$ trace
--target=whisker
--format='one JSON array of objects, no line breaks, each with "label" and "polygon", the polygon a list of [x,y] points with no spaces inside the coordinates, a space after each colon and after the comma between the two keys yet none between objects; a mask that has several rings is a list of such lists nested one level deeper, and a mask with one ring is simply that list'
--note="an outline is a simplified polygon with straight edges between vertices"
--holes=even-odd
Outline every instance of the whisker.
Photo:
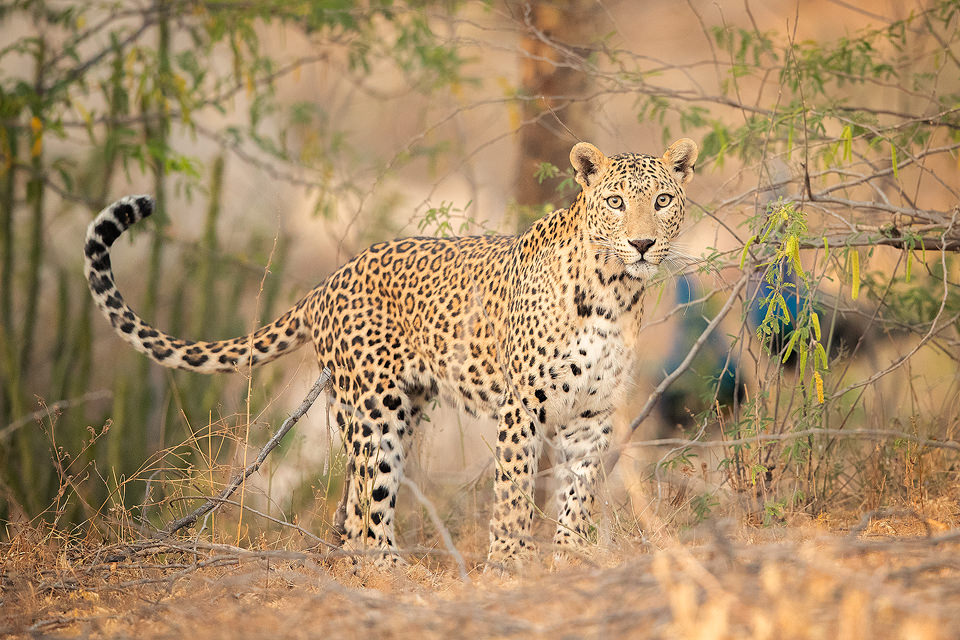
[{"label": "whisker", "polygon": [[696,256],[681,248],[672,245],[669,252],[670,257],[678,262],[685,262],[687,266],[698,266],[698,270],[708,272],[716,276],[719,274],[720,268],[716,265],[701,256]]},{"label": "whisker", "polygon": [[621,263],[625,263],[619,251],[615,248],[610,240],[601,236],[596,236],[588,240],[594,248],[598,256],[602,258],[602,262],[605,266],[612,258]]}]

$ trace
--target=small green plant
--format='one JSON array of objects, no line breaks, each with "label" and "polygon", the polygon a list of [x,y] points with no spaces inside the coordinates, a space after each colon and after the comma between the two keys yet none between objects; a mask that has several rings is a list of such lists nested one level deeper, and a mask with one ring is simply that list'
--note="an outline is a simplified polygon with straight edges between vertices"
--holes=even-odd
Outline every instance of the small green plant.
[{"label": "small green plant", "polygon": [[720,503],[718,498],[714,492],[706,492],[692,496],[690,501],[690,505],[697,523],[703,522],[709,519]]},{"label": "small green plant", "polygon": [[[799,248],[807,233],[806,214],[793,203],[781,200],[770,206],[761,232],[750,237],[742,249],[740,264],[742,269],[754,244],[765,245],[776,237],[773,252],[756,267],[764,270],[763,279],[767,286],[758,291],[758,303],[765,311],[757,326],[757,336],[768,353],[774,352],[785,364],[795,351],[799,354],[798,372],[802,381],[806,381],[808,357],[813,353],[812,370],[808,384],[812,385],[817,402],[824,403],[824,386],[823,377],[829,366],[818,313],[815,309],[809,292],[817,289],[812,277],[803,267]],[[788,296],[794,304],[788,303]]]},{"label": "small green plant", "polygon": [[560,175],[560,169],[551,163],[547,162],[541,162],[535,171],[534,178],[537,180],[538,184],[542,184],[545,180],[554,178]]},{"label": "small green plant", "polygon": [[456,207],[453,202],[442,201],[440,206],[427,209],[423,216],[417,223],[417,231],[440,237],[449,237],[467,235],[472,233],[482,235],[494,234],[496,230],[490,228],[487,221],[468,214],[472,201],[461,207]]},{"label": "small green plant", "polygon": [[764,505],[763,525],[767,527],[772,526],[783,522],[787,508],[787,499],[783,499],[767,501]]}]

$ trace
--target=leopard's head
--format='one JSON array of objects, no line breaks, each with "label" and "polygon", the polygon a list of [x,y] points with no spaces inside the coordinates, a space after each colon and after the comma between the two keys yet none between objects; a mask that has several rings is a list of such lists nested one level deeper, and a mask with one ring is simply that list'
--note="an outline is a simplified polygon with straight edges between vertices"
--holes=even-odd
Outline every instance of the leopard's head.
[{"label": "leopard's head", "polygon": [[671,144],[662,157],[628,153],[607,157],[594,145],[583,142],[574,146],[570,154],[576,180],[583,187],[582,203],[589,240],[603,261],[615,260],[622,264],[624,273],[632,278],[647,279],[653,275],[662,261],[670,256],[672,242],[678,234],[685,210],[684,185],[691,180],[699,149],[691,139],[683,138]]}]

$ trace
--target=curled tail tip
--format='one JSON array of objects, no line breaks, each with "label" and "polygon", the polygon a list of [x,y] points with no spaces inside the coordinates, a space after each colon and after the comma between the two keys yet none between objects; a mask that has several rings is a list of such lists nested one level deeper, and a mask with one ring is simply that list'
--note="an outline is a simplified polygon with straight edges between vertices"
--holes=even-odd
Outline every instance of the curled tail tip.
[{"label": "curled tail tip", "polygon": [[139,213],[139,219],[148,217],[153,213],[155,202],[151,196],[147,195],[136,195],[130,197],[133,201]]},{"label": "curled tail tip", "polygon": [[148,195],[132,195],[121,198],[106,208],[98,215],[98,219],[101,218],[106,219],[112,217],[125,229],[144,218],[148,217],[153,213],[154,207],[154,199]]},{"label": "curled tail tip", "polygon": [[150,196],[144,195],[125,196],[103,209],[89,225],[87,235],[88,241],[85,247],[85,252],[88,257],[109,248],[121,233],[140,220],[149,216],[153,213],[154,201]]}]

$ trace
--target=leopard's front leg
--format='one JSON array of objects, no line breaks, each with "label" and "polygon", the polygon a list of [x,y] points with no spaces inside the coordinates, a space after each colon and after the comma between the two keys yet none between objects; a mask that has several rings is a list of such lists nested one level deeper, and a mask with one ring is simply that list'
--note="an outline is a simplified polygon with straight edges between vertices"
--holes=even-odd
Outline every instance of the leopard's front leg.
[{"label": "leopard's front leg", "polygon": [[501,410],[499,421],[495,464],[494,509],[490,524],[490,547],[487,567],[504,568],[536,552],[531,537],[531,532],[535,507],[534,498],[534,487],[541,447],[541,426],[531,411],[511,399]]},{"label": "leopard's front leg", "polygon": [[558,527],[553,540],[560,554],[564,548],[575,548],[596,541],[596,526],[594,518],[596,497],[603,475],[602,461],[604,453],[609,445],[609,437],[612,432],[612,420],[610,415],[604,416],[580,417],[558,429],[557,437],[559,458],[553,469],[557,481]]}]

